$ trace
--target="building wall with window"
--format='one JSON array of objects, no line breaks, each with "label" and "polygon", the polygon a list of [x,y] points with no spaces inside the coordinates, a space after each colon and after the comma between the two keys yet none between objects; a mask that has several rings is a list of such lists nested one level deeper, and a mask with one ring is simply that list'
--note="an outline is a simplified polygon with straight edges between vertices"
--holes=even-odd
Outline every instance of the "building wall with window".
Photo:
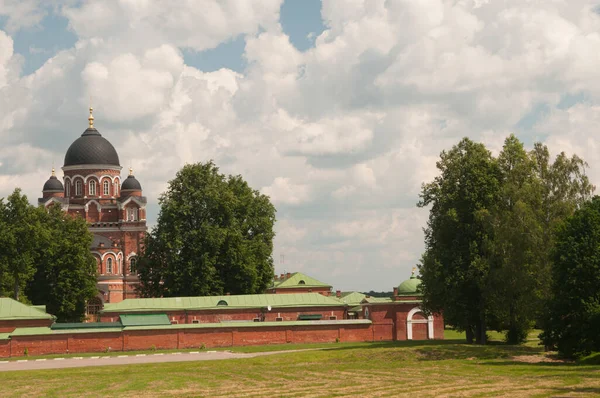
[{"label": "building wall with window", "polygon": [[141,186],[130,169],[128,178],[122,178],[119,157],[111,143],[103,137],[93,125],[94,120],[90,108],[89,126],[80,137],[75,140],[67,150],[63,167],[63,179],[62,184],[56,177],[54,171],[42,190],[42,197],[38,202],[42,206],[60,205],[64,211],[74,216],[82,217],[87,221],[89,230],[94,236],[91,250],[97,263],[98,277],[98,299],[103,303],[115,303],[127,298],[136,298],[136,287],[139,283],[137,275],[131,271],[130,265],[140,251],[146,229],[146,199],[143,195]]}]

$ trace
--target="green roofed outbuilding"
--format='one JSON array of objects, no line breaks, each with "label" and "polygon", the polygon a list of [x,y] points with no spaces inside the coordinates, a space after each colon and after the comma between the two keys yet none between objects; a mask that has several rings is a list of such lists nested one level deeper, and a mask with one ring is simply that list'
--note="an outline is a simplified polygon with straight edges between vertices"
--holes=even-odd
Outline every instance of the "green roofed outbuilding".
[{"label": "green roofed outbuilding", "polygon": [[41,310],[14,300],[10,298],[0,297],[0,333],[11,332],[17,328],[26,327],[48,327],[54,322],[55,317]]},{"label": "green roofed outbuilding", "polygon": [[331,295],[332,286],[300,272],[293,273],[282,274],[279,276],[275,275],[272,286],[267,289],[267,293],[273,293],[277,294],[286,293],[318,293],[327,296]]},{"label": "green roofed outbuilding", "polygon": [[9,298],[2,297],[0,300],[0,321],[17,320],[54,320],[53,316],[41,310],[41,307],[37,306],[36,307],[30,306]]}]

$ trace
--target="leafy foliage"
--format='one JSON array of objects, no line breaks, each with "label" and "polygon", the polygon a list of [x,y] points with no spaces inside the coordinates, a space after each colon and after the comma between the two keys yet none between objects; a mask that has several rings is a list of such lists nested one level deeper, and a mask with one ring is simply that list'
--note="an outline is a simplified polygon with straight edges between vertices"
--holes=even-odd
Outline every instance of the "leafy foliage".
[{"label": "leafy foliage", "polygon": [[97,294],[96,279],[96,262],[89,250],[92,240],[92,236],[88,231],[85,220],[79,217],[73,217],[67,214],[57,206],[52,206],[44,216],[44,223],[46,227],[43,232],[43,237],[39,243],[42,254],[38,261],[35,274],[28,287],[28,296],[32,302],[45,304],[48,312],[56,316],[60,322],[79,322],[84,320],[86,302]]},{"label": "leafy foliage", "polygon": [[213,162],[185,165],[170,182],[167,191],[159,198],[161,208],[157,224],[147,236],[144,250],[138,263],[138,272],[141,282],[140,294],[147,297],[232,294],[262,293],[273,279],[272,241],[274,236],[275,209],[268,197],[250,188],[240,176],[223,176]]},{"label": "leafy foliage", "polygon": [[543,304],[549,297],[551,260],[549,256],[554,244],[553,228],[590,198],[594,189],[585,175],[585,162],[576,156],[568,157],[562,152],[551,162],[548,148],[537,143],[528,154],[519,140],[511,135],[505,141],[503,149],[497,158],[493,158],[483,145],[464,139],[448,152],[442,152],[438,167],[440,174],[433,182],[423,185],[420,206],[431,206],[429,221],[425,234],[426,250],[422,258],[421,271],[425,307],[430,311],[443,311],[446,321],[466,331],[467,340],[485,343],[485,329],[507,330],[507,342],[522,343],[534,323],[541,321]]},{"label": "leafy foliage", "polygon": [[600,197],[594,197],[592,201],[584,206],[558,228],[555,248],[552,253],[553,260],[552,273],[552,298],[549,303],[542,339],[547,346],[555,346],[561,354],[567,357],[581,357],[600,350],[600,294]]},{"label": "leafy foliage", "polygon": [[466,330],[469,342],[475,337],[478,342],[485,342],[485,316],[486,306],[484,292],[486,288],[489,271],[489,247],[492,237],[486,220],[488,212],[498,200],[500,188],[500,171],[496,162],[485,146],[464,138],[448,152],[442,152],[441,159],[437,164],[440,174],[433,182],[423,185],[419,207],[431,206],[430,215],[425,235],[426,250],[420,268],[422,281],[421,288],[424,295],[424,306],[432,312],[443,312],[446,322]]},{"label": "leafy foliage", "polygon": [[86,301],[96,294],[96,273],[95,262],[89,250],[92,238],[83,219],[71,217],[54,205],[47,213],[43,208],[31,206],[18,187],[5,201],[0,198],[0,295],[10,296],[25,303],[45,304],[48,311],[57,317],[59,321],[78,321],[84,318]]}]

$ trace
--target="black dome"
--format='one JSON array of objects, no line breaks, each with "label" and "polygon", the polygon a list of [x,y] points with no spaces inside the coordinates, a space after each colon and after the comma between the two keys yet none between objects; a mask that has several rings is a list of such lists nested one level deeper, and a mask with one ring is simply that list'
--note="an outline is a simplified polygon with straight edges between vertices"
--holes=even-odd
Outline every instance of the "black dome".
[{"label": "black dome", "polygon": [[122,185],[121,190],[137,190],[141,191],[142,190],[141,186],[139,182],[133,175],[129,175],[125,180]]},{"label": "black dome", "polygon": [[45,183],[43,187],[43,192],[56,191],[60,191],[61,193],[64,189],[63,184],[58,180],[56,176],[51,176]]},{"label": "black dome", "polygon": [[105,165],[120,166],[118,155],[115,149],[111,143],[103,137],[100,134],[95,128],[88,128],[80,137],[71,144],[65,155],[64,166],[83,165],[91,164],[98,165]]}]

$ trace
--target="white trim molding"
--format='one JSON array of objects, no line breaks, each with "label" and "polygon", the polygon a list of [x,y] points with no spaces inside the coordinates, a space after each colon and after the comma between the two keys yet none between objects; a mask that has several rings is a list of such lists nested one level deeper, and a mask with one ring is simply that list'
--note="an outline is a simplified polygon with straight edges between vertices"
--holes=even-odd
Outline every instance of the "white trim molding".
[{"label": "white trim molding", "polygon": [[85,164],[83,165],[79,165],[63,166],[61,169],[64,171],[80,170],[95,169],[113,170],[121,172],[122,168],[121,166],[108,165],[98,164]]},{"label": "white trim molding", "polygon": [[428,339],[434,339],[434,323],[433,325],[434,320],[432,315],[428,315],[427,319],[413,320],[413,317],[416,313],[423,312],[420,307],[415,307],[411,309],[407,316],[407,339],[412,341],[413,337],[413,324],[422,324],[427,323],[428,327]]}]

